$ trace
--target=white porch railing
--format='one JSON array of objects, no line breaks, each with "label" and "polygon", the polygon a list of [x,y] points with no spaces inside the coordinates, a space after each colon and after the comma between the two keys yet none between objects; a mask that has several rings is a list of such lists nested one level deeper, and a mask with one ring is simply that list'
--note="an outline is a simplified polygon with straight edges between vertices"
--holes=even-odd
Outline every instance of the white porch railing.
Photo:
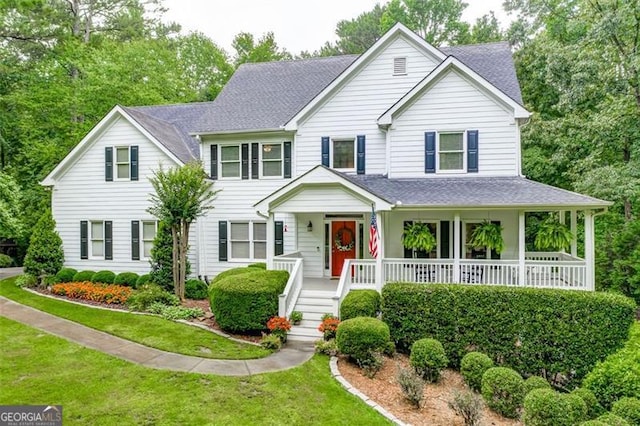
[{"label": "white porch railing", "polygon": [[575,289],[576,290],[588,290],[586,279],[586,261],[548,261],[534,260],[525,262],[525,282],[527,287],[548,288]]},{"label": "white porch railing", "polygon": [[304,275],[303,264],[303,260],[300,256],[299,258],[282,256],[274,258],[273,269],[280,270],[284,270],[288,271],[290,275],[283,293],[279,297],[279,306],[278,315],[282,317],[289,317],[293,311],[298,298],[302,289]]},{"label": "white porch railing", "polygon": [[376,289],[376,264],[375,260],[359,259],[347,259],[344,263],[336,292],[333,298],[333,315],[339,316],[339,307],[342,301],[348,292],[353,289]]},{"label": "white porch railing", "polygon": [[273,270],[286,270],[291,274],[292,271],[297,259],[302,259],[302,255],[298,252],[293,252],[278,256],[273,258]]},{"label": "white porch railing", "polygon": [[551,261],[555,262],[560,261],[583,261],[583,259],[571,256],[570,254],[562,252],[525,252],[525,260],[544,261]]}]

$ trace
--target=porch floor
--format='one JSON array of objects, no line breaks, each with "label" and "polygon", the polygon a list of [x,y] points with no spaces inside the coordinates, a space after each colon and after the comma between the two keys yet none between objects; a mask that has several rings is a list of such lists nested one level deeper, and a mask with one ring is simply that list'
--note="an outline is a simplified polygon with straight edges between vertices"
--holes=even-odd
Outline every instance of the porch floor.
[{"label": "porch floor", "polygon": [[337,290],[339,279],[337,278],[321,277],[323,278],[315,277],[304,277],[303,280],[302,290],[321,291],[325,291],[335,293]]}]

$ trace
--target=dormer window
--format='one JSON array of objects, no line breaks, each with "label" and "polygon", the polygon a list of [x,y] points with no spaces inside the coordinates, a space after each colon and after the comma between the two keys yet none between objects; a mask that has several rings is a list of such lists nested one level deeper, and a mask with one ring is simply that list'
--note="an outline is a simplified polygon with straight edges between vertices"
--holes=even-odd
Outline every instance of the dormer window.
[{"label": "dormer window", "polygon": [[406,75],[407,73],[407,58],[405,57],[395,57],[393,60],[393,75]]}]

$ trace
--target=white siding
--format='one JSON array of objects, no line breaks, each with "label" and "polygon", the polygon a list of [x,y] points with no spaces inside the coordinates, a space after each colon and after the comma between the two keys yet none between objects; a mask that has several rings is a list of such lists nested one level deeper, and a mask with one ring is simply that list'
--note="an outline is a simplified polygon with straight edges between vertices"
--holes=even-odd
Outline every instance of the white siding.
[{"label": "white siding", "polygon": [[[437,63],[403,38],[398,38],[393,41],[308,118],[300,125],[296,140],[296,174],[299,175],[321,163],[321,137],[326,136],[334,138],[354,138],[358,135],[366,135],[366,174],[386,173],[386,147],[385,134],[377,127],[377,119],[381,115],[433,69]],[[407,75],[393,76],[393,61],[394,57],[407,57]]]},{"label": "white siding", "polygon": [[[52,195],[52,209],[63,244],[65,256],[65,265],[80,270],[111,270],[115,272],[130,271],[140,273],[149,272],[149,260],[131,261],[131,220],[156,220],[153,216],[146,212],[153,189],[148,179],[161,163],[166,168],[176,165],[173,161],[124,118],[117,118],[74,164],[70,165],[66,172],[57,182]],[[104,220],[113,222],[113,260],[95,259],[80,259],[80,220]],[[139,145],[139,181],[122,180],[105,181],[105,146],[129,146]],[[191,247],[190,258],[193,273],[197,272],[197,261],[194,253],[196,224],[191,235]]]},{"label": "white siding", "polygon": [[433,177],[433,174],[426,175],[424,171],[424,132],[429,131],[446,131],[479,130],[479,172],[466,175],[472,177],[480,175],[517,175],[517,140],[518,130],[512,113],[506,111],[493,98],[481,91],[455,71],[450,71],[429,90],[425,91],[419,99],[395,119],[391,133],[391,178],[420,177]]},{"label": "white siding", "polygon": [[370,204],[337,186],[332,187],[306,188],[296,193],[295,196],[279,205],[273,210],[276,212],[322,212],[341,213],[364,212],[372,210]]},{"label": "white siding", "polygon": [[[324,233],[323,214],[300,214],[296,215],[298,232],[297,241],[298,250],[302,255],[304,259],[304,272],[305,276],[314,277],[322,277],[324,269]],[[307,226],[310,221],[313,226],[313,232],[307,232]]]}]

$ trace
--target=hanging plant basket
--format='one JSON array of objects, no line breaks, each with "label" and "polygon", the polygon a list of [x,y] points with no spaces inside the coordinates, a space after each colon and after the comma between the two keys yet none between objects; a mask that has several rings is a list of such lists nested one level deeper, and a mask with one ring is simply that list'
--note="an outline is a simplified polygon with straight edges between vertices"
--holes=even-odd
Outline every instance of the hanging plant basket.
[{"label": "hanging plant basket", "polygon": [[561,251],[569,248],[573,239],[573,235],[570,230],[566,225],[561,223],[552,215],[551,215],[540,224],[534,243],[537,250],[544,251]]},{"label": "hanging plant basket", "polygon": [[499,254],[504,250],[504,241],[502,235],[502,226],[497,223],[485,220],[480,224],[475,227],[470,237],[469,244],[475,248],[479,248],[486,247]]},{"label": "hanging plant basket", "polygon": [[415,222],[415,223],[407,225],[404,229],[402,237],[402,241],[404,248],[409,249],[429,252],[437,246],[437,241],[426,223]]}]

